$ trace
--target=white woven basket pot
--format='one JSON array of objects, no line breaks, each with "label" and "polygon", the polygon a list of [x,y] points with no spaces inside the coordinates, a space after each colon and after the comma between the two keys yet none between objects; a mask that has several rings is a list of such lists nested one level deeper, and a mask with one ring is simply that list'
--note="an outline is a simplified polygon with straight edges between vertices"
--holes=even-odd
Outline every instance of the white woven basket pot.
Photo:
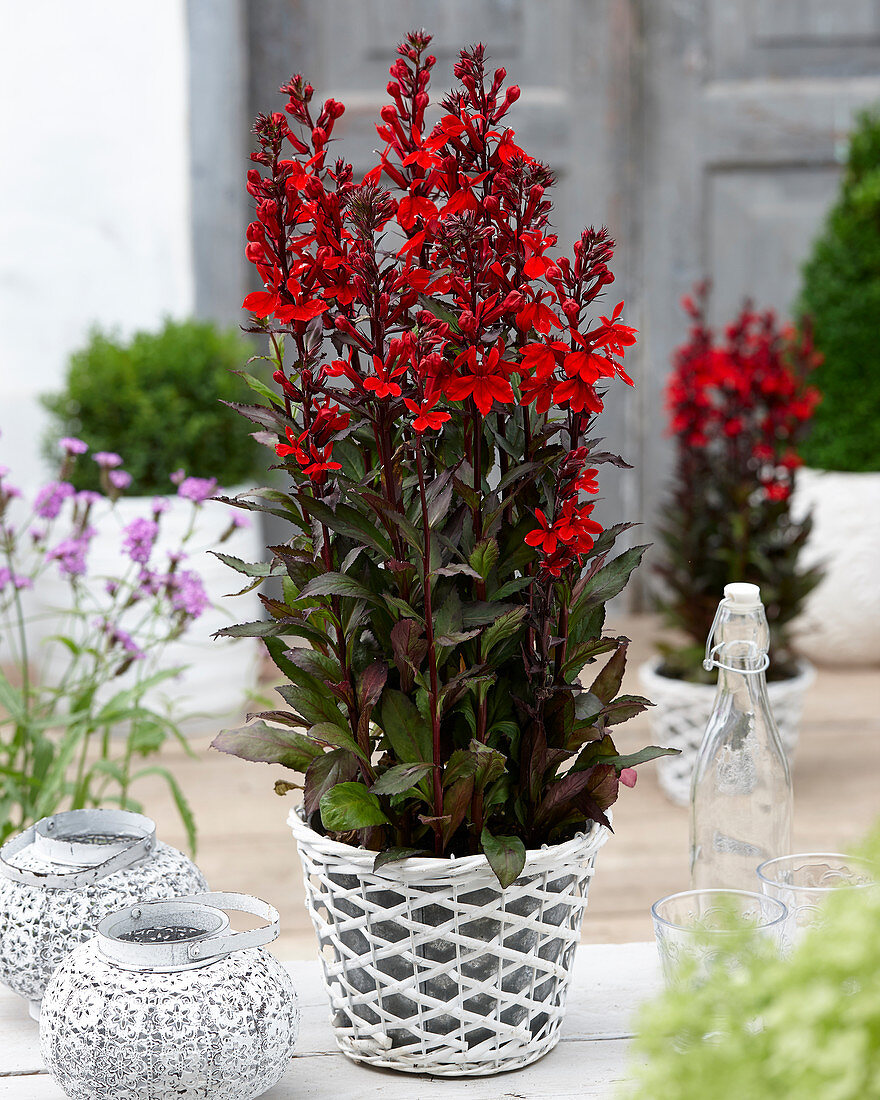
[{"label": "white woven basket pot", "polygon": [[294,810],[288,819],[303,863],[308,909],[316,931],[336,1039],[341,1051],[355,1060],[390,1069],[446,1076],[486,1075],[520,1068],[539,1059],[557,1043],[565,1005],[573,954],[577,944],[597,852],[609,833],[599,825],[563,844],[528,852],[523,874],[503,892],[483,855],[450,860],[413,858],[372,871],[375,855],[316,834]]},{"label": "white woven basket pot", "polygon": [[[661,663],[661,657],[656,657],[639,666],[639,679],[645,693],[655,704],[648,712],[652,742],[666,747],[680,749],[680,755],[659,758],[656,762],[658,779],[662,790],[673,803],[683,806],[689,804],[691,777],[696,759],[712,709],[716,690],[714,685],[697,684],[661,675],[657,671]],[[769,702],[788,758],[792,763],[798,741],[805,693],[815,679],[815,670],[807,660],[798,661],[799,674],[787,680],[768,683]]]}]

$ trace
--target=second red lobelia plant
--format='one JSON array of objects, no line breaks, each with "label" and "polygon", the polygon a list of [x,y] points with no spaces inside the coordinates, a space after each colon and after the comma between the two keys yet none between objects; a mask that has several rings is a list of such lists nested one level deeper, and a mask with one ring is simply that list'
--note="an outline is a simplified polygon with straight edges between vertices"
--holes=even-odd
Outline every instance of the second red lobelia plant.
[{"label": "second red lobelia plant", "polygon": [[[430,35],[417,31],[399,47],[377,133],[385,145],[377,164],[359,181],[350,164],[330,156],[332,133],[345,108],[332,98],[315,110],[312,87],[299,75],[283,87],[287,112],[258,116],[248,189],[257,207],[246,249],[265,287],[245,298],[255,331],[266,333],[276,391],[247,376],[262,402],[239,408],[283,462],[290,488],[261,490],[234,504],[282,516],[295,530],[267,566],[236,565],[248,577],[280,576],[283,594],[261,596],[270,619],[223,631],[262,636],[286,683],[278,689],[287,706],[215,739],[215,747],[250,760],[278,763],[303,775],[305,820],[317,831],[376,852],[376,866],[413,855],[485,854],[502,887],[517,879],[528,849],[566,839],[606,818],[622,784],[635,784],[634,766],[666,752],[655,748],[619,755],[610,729],[644,710],[646,699],[620,694],[628,640],[603,634],[606,601],[621,592],[645,547],[611,553],[627,522],[604,530],[592,517],[601,465],[622,460],[601,450],[592,432],[610,382],[632,383],[621,364],[637,333],[621,321],[622,304],[597,317],[594,302],[610,282],[614,243],[605,229],[585,229],[566,256],[550,229],[552,171],[520,148],[503,120],[520,94],[501,68],[488,75],[482,45],[462,51],[438,121],[429,125]],[[601,656],[604,665],[581,684],[581,671]],[[280,794],[299,784],[280,779]]]}]

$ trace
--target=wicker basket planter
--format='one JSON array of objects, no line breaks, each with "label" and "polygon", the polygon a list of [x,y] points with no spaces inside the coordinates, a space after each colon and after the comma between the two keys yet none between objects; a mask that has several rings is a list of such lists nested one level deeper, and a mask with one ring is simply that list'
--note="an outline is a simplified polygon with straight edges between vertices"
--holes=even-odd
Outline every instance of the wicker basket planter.
[{"label": "wicker basket planter", "polygon": [[[639,667],[639,677],[642,688],[655,705],[648,713],[654,743],[682,750],[680,755],[662,757],[656,761],[658,778],[662,790],[673,803],[684,806],[689,802],[691,777],[705,729],[711,713],[715,692],[715,685],[697,684],[661,675],[657,671],[662,659],[657,656]],[[815,679],[815,670],[808,661],[800,659],[798,674],[791,679],[768,684],[769,701],[788,759],[792,762],[798,740],[801,716],[806,692]]]},{"label": "wicker basket planter", "polygon": [[556,1044],[564,1011],[573,953],[577,943],[597,852],[609,833],[599,825],[565,843],[529,852],[522,876],[502,892],[483,855],[443,861],[417,857],[372,872],[374,855],[315,834],[294,810],[288,819],[303,863],[308,908],[317,934],[325,985],[331,1004],[331,1021],[340,1050],[353,1059],[384,1068],[446,1076],[485,1075],[520,1068],[540,1058]]}]

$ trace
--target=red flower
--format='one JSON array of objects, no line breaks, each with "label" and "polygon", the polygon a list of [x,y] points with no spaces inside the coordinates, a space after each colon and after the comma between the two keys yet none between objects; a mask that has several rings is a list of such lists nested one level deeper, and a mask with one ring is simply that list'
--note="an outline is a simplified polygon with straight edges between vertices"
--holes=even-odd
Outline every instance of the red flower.
[{"label": "red flower", "polygon": [[557,548],[558,537],[543,511],[539,507],[534,511],[540,527],[527,533],[524,540],[528,545],[538,548],[546,555],[552,555]]},{"label": "red flower", "polygon": [[384,361],[377,355],[373,356],[375,375],[367,377],[363,382],[363,387],[374,394],[378,398],[382,399],[389,396],[398,397],[401,393],[401,386],[392,380],[405,372],[408,366],[410,353],[407,345],[400,339],[392,341]]},{"label": "red flower", "polygon": [[420,196],[407,195],[400,200],[397,213],[398,221],[402,228],[409,231],[414,225],[417,217],[421,217],[426,221],[437,215],[437,207],[430,199]]},{"label": "red flower", "polygon": [[468,373],[455,375],[445,381],[445,396],[451,400],[459,401],[471,396],[483,416],[488,414],[495,400],[507,404],[515,402],[515,396],[508,380],[504,373],[505,361],[501,359],[501,352],[497,346],[492,348],[478,360],[476,347],[471,347],[456,358],[456,368],[467,368]]},{"label": "red flower", "polygon": [[528,332],[533,328],[540,333],[545,334],[549,333],[551,326],[561,329],[563,326],[552,309],[542,303],[545,298],[552,298],[552,294],[548,292],[542,292],[537,295],[535,300],[524,304],[516,315],[516,325],[523,332]]},{"label": "red flower", "polygon": [[581,377],[577,376],[565,380],[559,383],[554,390],[554,400],[561,405],[567,403],[573,412],[582,412],[587,409],[594,413],[602,412],[603,406],[601,398],[596,394],[592,386],[584,382]]},{"label": "red flower", "polygon": [[450,419],[450,413],[436,409],[436,399],[432,401],[427,399],[420,404],[406,397],[404,403],[410,411],[417,414],[416,419],[411,423],[416,433],[422,433],[427,430],[439,430],[442,424]]}]

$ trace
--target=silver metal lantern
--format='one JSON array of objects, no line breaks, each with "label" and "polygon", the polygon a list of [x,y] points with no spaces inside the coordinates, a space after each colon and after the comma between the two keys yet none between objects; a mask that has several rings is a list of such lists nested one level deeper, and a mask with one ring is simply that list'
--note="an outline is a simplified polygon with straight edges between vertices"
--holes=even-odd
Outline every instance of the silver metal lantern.
[{"label": "silver metal lantern", "polygon": [[9,840],[0,850],[0,981],[30,1002],[31,1014],[38,1018],[42,995],[51,974],[73,948],[95,935],[99,921],[107,914],[137,900],[165,898],[205,891],[208,887],[199,869],[181,852],[157,841],[155,823],[141,814],[107,809],[82,809],[55,814]]},{"label": "silver metal lantern", "polygon": [[[138,904],[102,919],[96,937],[75,949],[54,974],[46,990],[40,1020],[41,1051],[48,1070],[71,1100],[253,1100],[279,1081],[295,1047],[299,1023],[297,997],[289,974],[263,946],[278,936],[278,910],[255,898],[233,893],[208,893],[192,897]],[[231,932],[225,909],[258,915],[269,923],[248,932]]]}]

